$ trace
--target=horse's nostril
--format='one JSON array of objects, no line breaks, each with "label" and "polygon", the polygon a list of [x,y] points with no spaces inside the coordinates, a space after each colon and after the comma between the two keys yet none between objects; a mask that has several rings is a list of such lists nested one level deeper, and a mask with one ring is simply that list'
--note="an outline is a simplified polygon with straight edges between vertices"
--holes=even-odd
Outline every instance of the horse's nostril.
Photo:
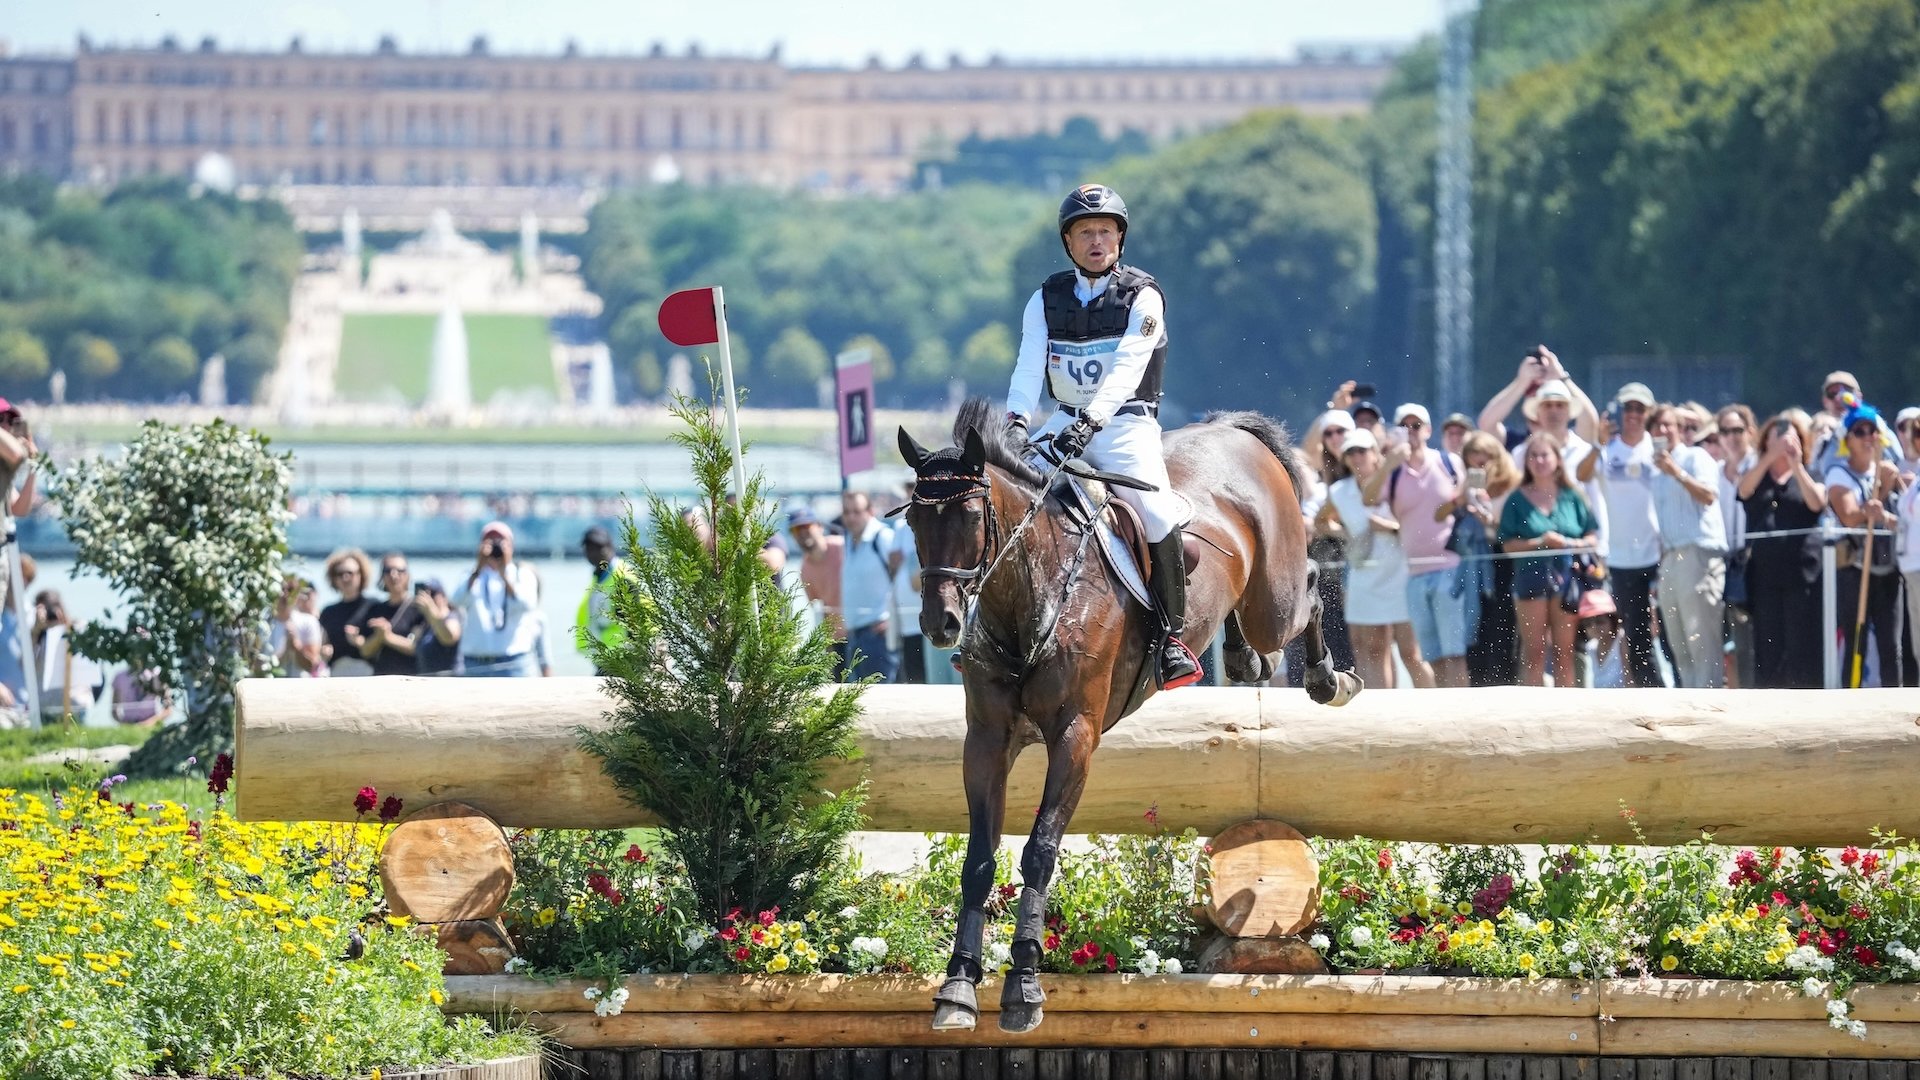
[{"label": "horse's nostril", "polygon": [[957,638],[962,629],[962,623],[958,614],[950,611],[946,614],[943,629],[949,638]]}]

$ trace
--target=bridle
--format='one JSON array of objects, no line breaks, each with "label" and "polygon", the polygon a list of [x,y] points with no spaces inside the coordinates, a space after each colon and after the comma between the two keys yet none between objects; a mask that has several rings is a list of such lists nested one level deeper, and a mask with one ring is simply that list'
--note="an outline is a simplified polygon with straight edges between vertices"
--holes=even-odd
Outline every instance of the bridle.
[{"label": "bridle", "polygon": [[971,568],[944,566],[925,567],[921,572],[923,576],[950,578],[958,582],[964,600],[970,600],[998,561],[997,553],[1006,550],[1000,543],[997,516],[992,498],[990,477],[983,471],[979,474],[944,472],[918,477],[911,500],[913,504],[935,507],[962,505],[975,499],[983,499],[985,506],[985,540],[978,562]]}]

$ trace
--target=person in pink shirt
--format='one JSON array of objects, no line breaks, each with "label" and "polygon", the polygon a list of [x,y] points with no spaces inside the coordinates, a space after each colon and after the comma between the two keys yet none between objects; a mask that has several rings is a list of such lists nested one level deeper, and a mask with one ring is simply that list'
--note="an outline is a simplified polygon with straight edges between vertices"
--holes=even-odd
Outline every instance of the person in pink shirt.
[{"label": "person in pink shirt", "polygon": [[1408,565],[1408,609],[1422,654],[1432,666],[1432,680],[1423,684],[1415,672],[1416,685],[1467,686],[1466,652],[1470,642],[1466,618],[1467,604],[1458,555],[1449,548],[1454,508],[1465,467],[1457,455],[1426,446],[1433,429],[1427,408],[1410,402],[1395,409],[1393,443],[1383,468],[1371,479],[1364,497],[1368,505],[1386,504],[1401,525],[1401,541]]}]

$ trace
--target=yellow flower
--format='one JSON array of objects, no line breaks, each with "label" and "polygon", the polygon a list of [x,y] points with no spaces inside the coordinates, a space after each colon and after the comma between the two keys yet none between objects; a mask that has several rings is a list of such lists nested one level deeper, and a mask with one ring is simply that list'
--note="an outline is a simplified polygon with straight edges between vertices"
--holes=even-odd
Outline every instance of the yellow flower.
[{"label": "yellow flower", "polygon": [[385,917],[385,921],[388,925],[396,927],[404,927],[410,924],[411,920],[410,916],[400,915],[389,915]]},{"label": "yellow flower", "polygon": [[183,943],[177,940],[169,940],[168,944],[169,948],[175,951],[184,951],[185,947]]},{"label": "yellow flower", "polygon": [[71,1030],[76,1027],[76,1021],[69,1019],[62,1019],[58,1025],[63,1029]]},{"label": "yellow flower", "polygon": [[25,994],[31,991],[30,985],[24,984],[18,984],[12,987],[12,991],[16,994]]},{"label": "yellow flower", "polygon": [[1553,932],[1554,924],[1551,919],[1542,919],[1537,923],[1536,928],[1541,935],[1549,935]]},{"label": "yellow flower", "polygon": [[1664,955],[1660,962],[1660,966],[1663,971],[1673,971],[1680,965],[1676,955],[1670,954]]},{"label": "yellow flower", "polygon": [[786,970],[790,965],[790,961],[786,954],[780,953],[774,956],[768,963],[766,969],[769,972],[776,973]]},{"label": "yellow flower", "polygon": [[429,995],[429,999],[433,1005],[438,1006],[444,1005],[445,999],[444,995],[440,989],[433,989]]},{"label": "yellow flower", "polygon": [[1473,908],[1471,902],[1465,901],[1460,901],[1455,906],[1455,911],[1457,914],[1466,915],[1472,914]]},{"label": "yellow flower", "polygon": [[555,908],[547,907],[540,910],[535,917],[535,926],[544,927],[552,925],[558,916]]},{"label": "yellow flower", "polygon": [[1519,967],[1524,971],[1532,971],[1535,967],[1536,961],[1531,953],[1522,953],[1518,959]]}]

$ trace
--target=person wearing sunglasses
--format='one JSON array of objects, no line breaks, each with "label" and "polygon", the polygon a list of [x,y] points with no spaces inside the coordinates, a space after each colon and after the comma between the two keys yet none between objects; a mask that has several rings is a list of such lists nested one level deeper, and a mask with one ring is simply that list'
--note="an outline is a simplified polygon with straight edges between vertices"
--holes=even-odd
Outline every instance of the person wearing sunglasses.
[{"label": "person wearing sunglasses", "polygon": [[[1897,571],[1894,509],[1903,485],[1897,464],[1885,457],[1880,413],[1871,405],[1858,401],[1843,417],[1842,435],[1846,454],[1825,473],[1830,507],[1839,525],[1852,529],[1869,528],[1875,533],[1870,554],[1862,537],[1846,537],[1839,546],[1836,588],[1843,636],[1842,685],[1852,685],[1853,656],[1866,648],[1856,637],[1870,629],[1875,643],[1873,670],[1884,687],[1903,685],[1902,634],[1899,627],[1902,583]],[[1866,596],[1865,623],[1857,627],[1854,615],[1863,588]],[[1863,669],[1862,686],[1868,681]]]}]

